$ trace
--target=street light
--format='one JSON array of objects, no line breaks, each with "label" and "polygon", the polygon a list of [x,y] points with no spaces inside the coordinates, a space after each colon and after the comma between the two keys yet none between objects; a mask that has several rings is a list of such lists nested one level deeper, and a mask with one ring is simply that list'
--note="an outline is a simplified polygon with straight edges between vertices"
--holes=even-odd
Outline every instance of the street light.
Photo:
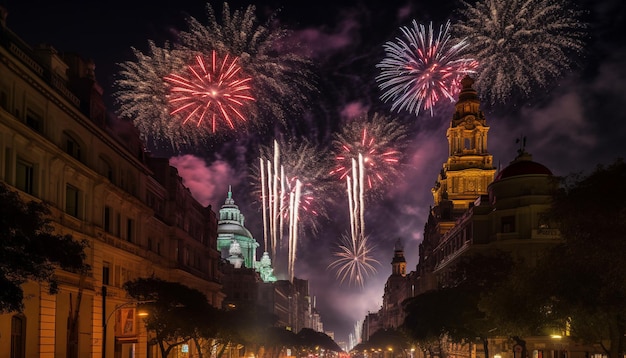
[{"label": "street light", "polygon": [[[103,321],[102,328],[103,326],[102,341],[102,358],[106,358],[106,348],[107,328],[108,322],[113,315],[119,310],[123,308],[131,306],[135,306],[139,304],[152,303],[157,301],[155,300],[145,300],[141,301],[130,301],[116,306],[115,308]],[[145,317],[149,315],[148,312],[139,312],[137,315],[141,317]],[[103,306],[103,318],[106,311],[106,306]]]}]

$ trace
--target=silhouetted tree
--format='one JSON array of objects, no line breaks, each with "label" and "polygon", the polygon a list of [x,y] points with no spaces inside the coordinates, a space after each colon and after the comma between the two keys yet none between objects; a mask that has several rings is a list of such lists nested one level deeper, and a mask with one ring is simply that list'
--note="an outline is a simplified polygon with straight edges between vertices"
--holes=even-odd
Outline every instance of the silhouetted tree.
[{"label": "silhouetted tree", "polygon": [[185,344],[192,340],[196,341],[203,338],[210,338],[217,335],[218,322],[215,318],[219,317],[218,310],[209,304],[206,297],[202,292],[179,283],[166,281],[156,278],[138,278],[138,279],[126,282],[123,287],[131,297],[138,301],[150,301],[148,305],[149,314],[144,320],[147,329],[155,333],[155,343],[159,346],[162,357],[167,357],[171,350],[180,345]]},{"label": "silhouetted tree", "polygon": [[32,201],[25,202],[17,193],[11,190],[4,184],[0,182],[0,312],[6,313],[23,311],[24,305],[24,293],[21,285],[30,280],[48,284],[48,290],[50,294],[58,293],[58,283],[54,273],[57,268],[81,274],[86,273],[90,267],[85,262],[86,256],[84,250],[88,245],[87,241],[74,241],[71,235],[56,235],[52,226],[48,205],[42,202]]}]

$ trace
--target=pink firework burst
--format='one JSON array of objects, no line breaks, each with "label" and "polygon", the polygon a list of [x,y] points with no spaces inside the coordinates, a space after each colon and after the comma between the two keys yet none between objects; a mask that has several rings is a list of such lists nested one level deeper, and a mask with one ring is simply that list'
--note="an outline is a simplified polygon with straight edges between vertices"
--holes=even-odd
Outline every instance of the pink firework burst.
[{"label": "pink firework burst", "polygon": [[194,64],[186,66],[186,70],[182,73],[172,73],[164,77],[165,81],[171,85],[168,99],[172,110],[169,114],[179,116],[185,125],[188,121],[195,122],[198,127],[205,121],[211,121],[211,131],[217,132],[219,122],[234,130],[236,120],[246,121],[244,114],[247,103],[256,100],[251,94],[251,77],[243,76],[237,57],[230,59],[227,54],[221,61],[214,50],[209,62],[201,55],[196,55]]},{"label": "pink firework burst", "polygon": [[402,156],[402,151],[407,135],[405,127],[383,115],[375,114],[370,118],[362,117],[347,124],[340,133],[336,135],[334,140],[336,165],[329,174],[343,180],[348,176],[353,177],[353,160],[357,160],[360,153],[363,157],[364,181],[363,186],[369,190],[378,188],[383,183],[399,174],[399,166]]},{"label": "pink firework burst", "polygon": [[466,74],[475,73],[479,63],[471,58],[465,58],[461,56],[468,46],[468,42],[464,39],[459,41],[452,40],[449,34],[450,22],[440,28],[439,33],[435,35],[431,22],[428,29],[413,20],[413,28],[405,27],[400,28],[404,38],[396,38],[397,42],[387,42],[384,46],[386,57],[376,67],[382,70],[376,79],[382,92],[381,99],[386,102],[392,100],[392,110],[406,110],[419,116],[420,109],[429,110],[433,116],[433,108],[441,99],[446,98],[453,102],[460,87],[460,81]]}]

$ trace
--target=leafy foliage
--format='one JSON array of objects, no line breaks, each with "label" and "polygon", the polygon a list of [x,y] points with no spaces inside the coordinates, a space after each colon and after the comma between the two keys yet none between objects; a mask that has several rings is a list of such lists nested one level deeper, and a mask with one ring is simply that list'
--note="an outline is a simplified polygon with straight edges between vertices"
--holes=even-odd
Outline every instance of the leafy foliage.
[{"label": "leafy foliage", "polygon": [[188,342],[193,339],[204,338],[217,335],[218,322],[218,310],[209,304],[205,295],[197,290],[176,282],[170,282],[155,278],[138,278],[138,279],[126,282],[123,286],[130,296],[138,301],[149,301],[149,315],[144,320],[147,329],[154,332],[156,336],[155,342],[159,345],[163,357],[167,357],[170,351],[177,346]]},{"label": "leafy foliage", "polygon": [[33,201],[25,202],[16,192],[12,191],[4,184],[0,184],[0,312],[11,312],[22,311],[24,307],[24,293],[21,285],[30,280],[49,284],[49,293],[53,294],[58,292],[58,284],[55,274],[55,269],[59,268],[74,272],[85,272],[89,270],[89,266],[85,263],[86,255],[84,250],[89,244],[85,241],[74,241],[71,235],[56,235],[49,216],[50,211],[46,203]]}]

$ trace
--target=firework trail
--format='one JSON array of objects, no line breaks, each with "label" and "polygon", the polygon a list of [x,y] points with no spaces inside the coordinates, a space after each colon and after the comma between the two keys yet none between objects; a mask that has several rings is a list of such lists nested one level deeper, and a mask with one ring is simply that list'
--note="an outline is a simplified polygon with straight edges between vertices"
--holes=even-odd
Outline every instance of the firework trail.
[{"label": "firework trail", "polygon": [[363,158],[363,166],[365,173],[364,184],[362,190],[366,190],[371,195],[379,194],[383,190],[384,184],[400,175],[399,169],[403,151],[401,150],[406,146],[407,134],[406,127],[386,116],[375,113],[371,116],[363,116],[346,124],[339,133],[335,135],[333,142],[335,157],[335,166],[328,174],[343,180],[352,172],[352,159],[358,159],[360,154]]},{"label": "firework trail", "polygon": [[477,61],[471,58],[463,57],[463,52],[468,48],[468,42],[464,40],[457,41],[452,39],[449,33],[450,27],[450,21],[440,27],[439,33],[434,34],[432,21],[427,29],[414,20],[411,27],[400,27],[403,38],[396,38],[396,42],[387,42],[384,46],[386,57],[375,66],[381,70],[380,74],[376,77],[379,87],[383,92],[381,98],[384,102],[392,101],[392,109],[399,112],[403,110],[419,115],[421,109],[430,111],[433,117],[433,107],[441,100],[446,98],[453,102],[459,90],[460,81],[466,74],[473,73],[478,65]]},{"label": "firework trail", "polygon": [[581,53],[585,46],[584,41],[586,24],[580,21],[582,12],[567,7],[568,2],[557,0],[481,0],[475,3],[463,2],[460,12],[462,20],[452,28],[458,36],[466,37],[471,44],[467,51],[480,62],[475,87],[491,104],[504,101],[514,95],[528,96],[533,88],[544,87],[552,80],[556,79],[573,66],[572,55]]},{"label": "firework trail", "polygon": [[211,122],[211,132],[216,132],[217,121],[220,119],[225,122],[230,129],[236,128],[233,122],[237,118],[242,121],[247,121],[243,114],[246,103],[255,99],[250,95],[250,77],[241,76],[241,69],[237,64],[237,58],[230,60],[227,54],[221,62],[213,50],[210,63],[206,64],[204,59],[201,55],[196,56],[197,64],[188,66],[184,74],[173,73],[164,77],[165,81],[171,85],[170,90],[169,102],[173,109],[169,115],[181,115],[184,124],[189,121],[197,123],[198,128],[208,118]]},{"label": "firework trail", "polygon": [[[316,90],[309,60],[299,55],[299,51],[289,46],[289,31],[276,26],[260,26],[253,6],[232,12],[225,2],[221,21],[217,18],[211,5],[207,4],[208,24],[203,24],[192,16],[187,19],[188,31],[179,31],[177,40],[171,45],[168,41],[161,47],[148,40],[149,50],[145,53],[133,48],[136,61],[129,61],[119,64],[120,70],[115,81],[116,90],[114,96],[122,117],[132,118],[146,143],[158,145],[166,144],[176,149],[183,147],[200,145],[215,137],[215,130],[222,134],[238,129],[233,120],[260,127],[265,126],[261,118],[276,118],[282,123],[299,114],[305,107],[309,95]],[[213,101],[211,107],[207,103],[207,85],[219,83],[222,90],[230,90],[231,95],[219,101]],[[207,58],[213,58],[217,54],[222,63],[215,66],[205,64]],[[201,116],[205,110],[211,125],[197,126],[206,119]],[[220,75],[231,83],[216,82]],[[215,75],[209,80],[204,77],[204,73]],[[173,120],[177,114],[182,115],[182,120]],[[195,93],[192,89],[193,85],[201,87]],[[225,127],[218,124],[222,118],[226,123]]]},{"label": "firework trail", "polygon": [[339,245],[339,251],[334,253],[334,256],[338,258],[327,267],[332,270],[336,270],[336,276],[342,285],[346,280],[351,285],[359,286],[363,287],[366,278],[377,271],[373,264],[380,264],[377,260],[373,259],[370,255],[373,249],[370,245],[369,238],[365,234],[364,207],[365,203],[364,196],[364,174],[365,170],[363,156],[359,154],[357,159],[352,159],[352,176],[347,176],[346,181],[347,193],[350,218],[350,236],[342,235],[341,241]]},{"label": "firework trail", "polygon": [[322,160],[321,152],[306,141],[302,141],[297,144],[287,144],[274,141],[273,148],[261,147],[261,153],[258,167],[253,169],[252,175],[258,183],[256,193],[260,194],[264,225],[264,243],[266,250],[271,252],[273,258],[279,257],[285,228],[287,232],[287,256],[289,277],[293,279],[299,234],[303,225],[316,231],[316,220],[321,215],[326,215],[325,208],[316,196],[324,187],[322,177],[327,175],[327,169]]}]

